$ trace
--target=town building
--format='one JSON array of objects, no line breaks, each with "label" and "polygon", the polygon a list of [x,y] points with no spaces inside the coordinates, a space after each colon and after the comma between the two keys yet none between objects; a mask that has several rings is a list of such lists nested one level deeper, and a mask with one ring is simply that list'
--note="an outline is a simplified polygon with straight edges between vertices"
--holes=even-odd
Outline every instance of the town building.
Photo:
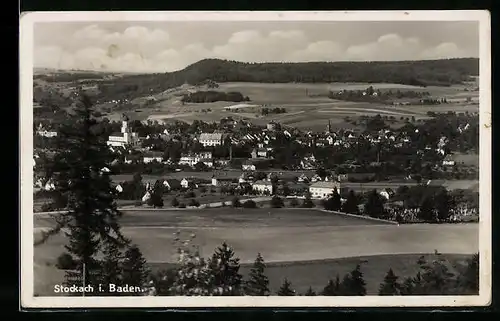
[{"label": "town building", "polygon": [[269,181],[262,180],[258,180],[252,184],[252,189],[262,194],[266,193],[273,194],[273,184]]},{"label": "town building", "polygon": [[199,138],[199,142],[204,146],[217,146],[222,145],[222,141],[223,137],[222,133],[202,133]]},{"label": "town building", "polygon": [[395,194],[394,190],[393,190],[390,188],[384,188],[379,194],[387,200],[388,200],[394,196]]},{"label": "town building", "polygon": [[181,165],[185,165],[193,167],[194,166],[198,163],[201,162],[207,166],[208,167],[213,167],[213,163],[212,154],[210,151],[202,151],[204,152],[186,154],[182,154],[180,159],[179,160],[178,164]]},{"label": "town building", "polygon": [[162,152],[154,151],[148,151],[150,152],[146,152],[143,157],[143,163],[147,164],[148,163],[156,162],[161,163],[163,160],[163,154]]},{"label": "town building", "polygon": [[334,191],[336,188],[339,193],[340,193],[340,184],[339,182],[331,181],[317,181],[319,182],[312,183],[309,187],[309,191],[311,195],[311,197],[320,199],[324,199],[329,197]]},{"label": "town building", "polygon": [[127,146],[134,146],[138,144],[139,140],[138,133],[132,132],[132,131],[129,125],[129,118],[124,114],[122,118],[122,123],[121,132],[112,133],[108,138],[107,145],[113,147],[120,147],[124,148]]}]

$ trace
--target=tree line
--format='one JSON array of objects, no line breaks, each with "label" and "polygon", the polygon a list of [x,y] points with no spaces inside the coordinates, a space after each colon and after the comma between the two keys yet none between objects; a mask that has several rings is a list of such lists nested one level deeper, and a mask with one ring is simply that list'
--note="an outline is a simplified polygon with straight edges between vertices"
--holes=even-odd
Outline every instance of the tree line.
[{"label": "tree line", "polygon": [[183,95],[181,102],[200,103],[208,103],[220,101],[237,102],[250,101],[250,97],[246,96],[239,92],[232,92],[208,91],[199,91]]}]

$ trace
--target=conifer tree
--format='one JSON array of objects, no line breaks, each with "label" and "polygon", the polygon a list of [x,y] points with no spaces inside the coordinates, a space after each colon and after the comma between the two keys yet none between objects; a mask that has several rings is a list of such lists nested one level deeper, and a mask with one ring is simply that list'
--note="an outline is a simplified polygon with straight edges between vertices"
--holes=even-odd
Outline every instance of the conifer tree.
[{"label": "conifer tree", "polygon": [[119,244],[112,241],[108,241],[104,246],[104,258],[102,261],[102,271],[100,281],[100,283],[104,285],[104,290],[101,295],[119,295],[119,293],[108,292],[109,288],[109,285],[113,285],[120,286],[123,284],[122,279],[122,273],[121,264],[123,256],[122,252],[120,251]]},{"label": "conifer tree", "polygon": [[122,266],[122,273],[123,284],[127,285],[132,286],[144,287],[148,279],[150,271],[147,267],[147,263],[140,250],[136,245],[129,246],[124,255],[124,258]]},{"label": "conifer tree", "polygon": [[221,246],[216,249],[208,264],[211,278],[211,282],[210,286],[220,295],[241,295],[242,276],[239,272],[240,267],[239,258],[235,257],[234,250],[224,242]]},{"label": "conifer tree", "polygon": [[431,198],[426,196],[422,201],[422,202],[419,209],[418,216],[419,219],[425,222],[434,222],[435,220],[434,209],[433,202]]},{"label": "conifer tree", "polygon": [[397,280],[398,280],[398,276],[395,275],[392,269],[393,268],[390,268],[385,277],[383,283],[380,284],[378,294],[382,296],[400,295],[400,286]]},{"label": "conifer tree", "polygon": [[316,296],[316,292],[314,291],[313,291],[312,287],[309,287],[307,291],[304,295],[307,296]]},{"label": "conifer tree", "polygon": [[96,258],[97,254],[103,250],[103,245],[107,242],[115,242],[119,248],[125,246],[127,242],[120,231],[120,227],[117,220],[121,214],[118,210],[114,199],[115,189],[112,187],[110,177],[101,171],[105,167],[109,167],[114,158],[106,143],[102,128],[94,116],[94,110],[89,97],[82,94],[81,98],[73,112],[68,118],[67,122],[60,126],[56,140],[57,152],[52,162],[47,165],[46,173],[51,173],[55,189],[56,199],[63,198],[67,200],[66,212],[56,217],[56,227],[43,235],[42,239],[36,245],[45,242],[47,238],[65,228],[70,231],[65,235],[69,238],[69,243],[66,248],[76,261],[76,270],[66,272],[66,284],[81,286],[84,278],[86,284],[98,284],[101,272],[101,266]]},{"label": "conifer tree", "polygon": [[437,218],[441,221],[445,221],[449,219],[450,215],[450,210],[452,207],[452,199],[445,188],[436,195],[435,201],[437,213]]},{"label": "conifer tree", "polygon": [[245,294],[252,296],[265,296],[269,295],[269,281],[267,277],[264,273],[265,269],[265,265],[264,260],[260,253],[258,253],[257,257],[250,272],[248,281],[246,281],[245,288]]},{"label": "conifer tree", "polygon": [[345,291],[344,295],[353,296],[362,296],[366,295],[366,284],[363,278],[363,273],[361,272],[361,268],[359,263],[354,270],[350,272],[350,274],[344,281],[342,285],[343,291]]},{"label": "conifer tree", "polygon": [[472,258],[468,260],[468,264],[466,269],[459,279],[459,284],[461,288],[462,292],[478,295],[479,291],[479,253],[475,253]]},{"label": "conifer tree", "polygon": [[358,204],[358,200],[353,190],[350,190],[349,192],[346,200],[342,207],[342,211],[346,213],[355,214],[359,214]]},{"label": "conifer tree", "polygon": [[295,291],[292,287],[292,285],[290,281],[286,278],[285,278],[282,285],[281,286],[277,293],[278,296],[295,296]]},{"label": "conifer tree", "polygon": [[368,216],[376,218],[380,218],[384,216],[385,211],[383,201],[381,197],[377,192],[376,190],[373,190],[369,195],[367,200],[365,204],[365,212]]},{"label": "conifer tree", "polygon": [[339,211],[341,208],[341,197],[337,189],[338,188],[335,188],[331,197],[331,206],[333,211]]},{"label": "conifer tree", "polygon": [[334,282],[333,280],[329,280],[327,285],[325,287],[322,292],[322,295],[327,296],[334,296],[339,294],[339,285]]}]

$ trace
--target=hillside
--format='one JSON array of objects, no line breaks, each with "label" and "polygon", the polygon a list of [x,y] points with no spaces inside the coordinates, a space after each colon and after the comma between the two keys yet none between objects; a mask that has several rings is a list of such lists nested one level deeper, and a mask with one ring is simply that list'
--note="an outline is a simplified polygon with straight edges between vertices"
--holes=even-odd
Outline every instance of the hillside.
[{"label": "hillside", "polygon": [[179,86],[185,83],[196,84],[208,79],[221,83],[228,82],[291,83],[289,82],[310,83],[350,82],[385,83],[392,83],[421,86],[437,85],[444,86],[461,83],[468,80],[470,76],[479,75],[479,61],[476,57],[459,59],[416,61],[382,62],[319,62],[297,63],[246,63],[214,59],[206,59],[191,65],[180,71],[158,74],[128,75],[112,80],[100,82],[99,87],[102,97],[117,99],[124,98],[130,98],[159,93],[169,88]]}]

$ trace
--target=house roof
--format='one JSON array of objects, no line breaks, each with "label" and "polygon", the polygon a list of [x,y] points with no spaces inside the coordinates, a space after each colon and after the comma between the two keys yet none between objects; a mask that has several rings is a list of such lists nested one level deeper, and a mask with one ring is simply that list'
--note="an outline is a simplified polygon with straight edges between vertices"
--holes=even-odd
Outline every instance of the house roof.
[{"label": "house roof", "polygon": [[310,185],[310,187],[315,188],[329,188],[333,189],[339,186],[338,182],[326,181],[328,182],[322,181],[318,181],[320,182],[316,182]]},{"label": "house roof", "polygon": [[145,155],[142,157],[163,157],[163,152],[155,151],[150,151],[143,154]]},{"label": "house roof", "polygon": [[273,184],[269,181],[259,180],[255,182],[254,181],[253,185],[261,185],[270,186]]},{"label": "house roof", "polygon": [[199,139],[200,141],[205,140],[221,140],[222,138],[222,134],[220,133],[203,133],[201,134]]}]

